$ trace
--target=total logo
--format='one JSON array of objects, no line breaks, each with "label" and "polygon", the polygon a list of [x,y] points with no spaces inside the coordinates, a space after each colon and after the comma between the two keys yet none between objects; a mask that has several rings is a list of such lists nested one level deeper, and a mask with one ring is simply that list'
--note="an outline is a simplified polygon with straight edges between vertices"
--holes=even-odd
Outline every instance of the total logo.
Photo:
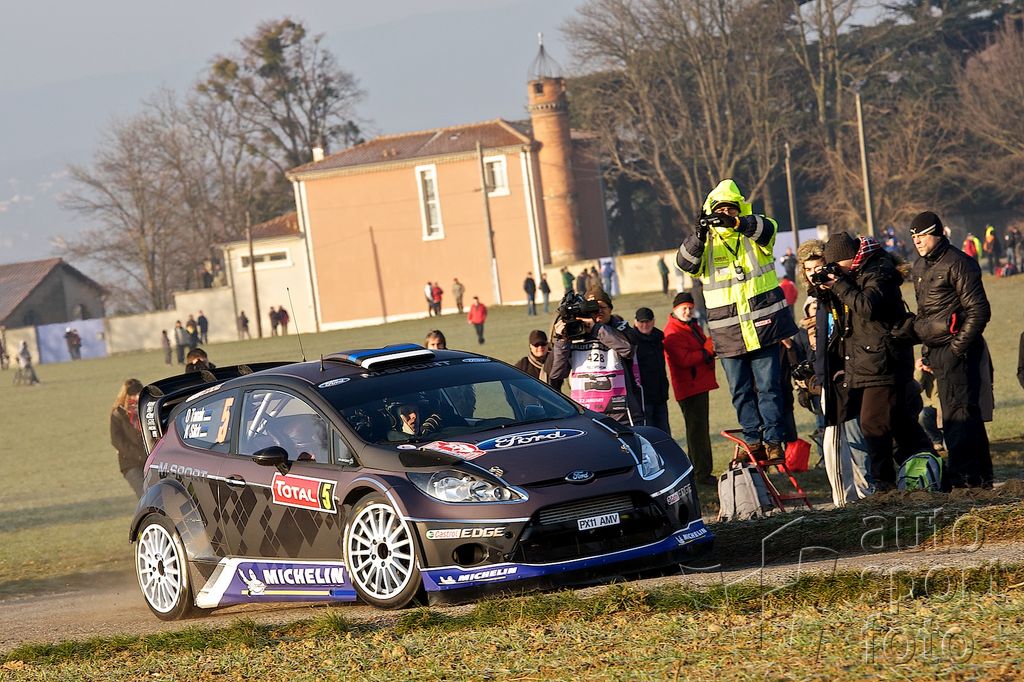
[{"label": "total logo", "polygon": [[333,495],[336,485],[335,481],[292,475],[283,475],[279,473],[275,473],[272,483],[273,503],[282,505],[332,513],[337,512]]},{"label": "total logo", "polygon": [[504,535],[505,531],[505,527],[471,527],[467,528],[432,529],[426,532],[427,539],[432,540],[443,540],[473,538],[485,538],[500,537]]},{"label": "total logo", "polygon": [[573,429],[541,429],[530,431],[520,432],[501,436],[480,442],[476,446],[483,450],[502,450],[539,444],[554,441],[565,440],[585,435],[584,431]]},{"label": "total logo", "polygon": [[503,580],[517,573],[518,567],[514,566],[498,568],[469,573],[456,576],[441,576],[439,579],[439,585],[454,585],[469,582],[486,582]]}]

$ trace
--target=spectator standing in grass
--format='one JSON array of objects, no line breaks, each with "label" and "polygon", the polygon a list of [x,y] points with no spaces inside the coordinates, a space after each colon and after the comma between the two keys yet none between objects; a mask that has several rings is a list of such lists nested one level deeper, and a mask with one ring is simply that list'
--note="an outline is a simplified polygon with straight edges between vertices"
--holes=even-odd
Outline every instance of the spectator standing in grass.
[{"label": "spectator standing in grass", "polygon": [[431,285],[431,296],[433,304],[435,316],[439,316],[442,314],[443,290],[436,281]]},{"label": "spectator standing in grass", "polygon": [[464,286],[457,277],[453,279],[452,290],[456,305],[458,314],[464,314],[464,308],[463,299],[465,290]]},{"label": "spectator standing in grass", "polygon": [[244,311],[240,311],[237,321],[238,336],[239,340],[247,339],[251,339],[251,336],[249,328],[249,320]]},{"label": "spectator standing in grass", "polygon": [[796,270],[798,262],[797,258],[793,252],[792,248],[787,247],[785,254],[779,258],[779,262],[783,266],[784,272],[784,276],[792,282],[796,282]]},{"label": "spectator standing in grass", "polygon": [[541,280],[539,285],[539,289],[542,295],[544,313],[549,315],[549,308],[551,289],[546,277],[546,273],[541,273]]},{"label": "spectator standing in grass", "polygon": [[188,343],[189,351],[199,346],[199,331],[197,322],[194,316],[190,314],[188,319],[184,325],[189,337]]},{"label": "spectator standing in grass", "polygon": [[672,312],[669,316],[664,333],[664,347],[675,398],[682,412],[686,431],[687,453],[693,463],[695,480],[702,485],[713,485],[717,482],[712,475],[712,456],[709,421],[709,392],[718,388],[715,374],[714,345],[693,316],[695,307],[693,296],[687,292],[680,292],[674,298]]},{"label": "spectator standing in grass", "polygon": [[278,314],[279,322],[281,326],[281,331],[282,335],[288,335],[288,326],[290,322],[290,314],[283,306],[279,306],[278,310]]},{"label": "spectator standing in grass", "polygon": [[520,359],[515,366],[520,370],[538,380],[548,384],[557,390],[561,390],[562,380],[551,379],[550,375],[553,358],[546,333],[541,330],[532,330],[528,336],[529,346],[528,354]]},{"label": "spectator standing in grass", "polygon": [[428,308],[428,317],[435,314],[434,308],[433,289],[433,285],[429,280],[424,287],[423,292]]},{"label": "spectator standing in grass", "polygon": [[138,402],[143,386],[139,380],[130,377],[123,384],[118,394],[112,409],[109,422],[110,432],[110,441],[117,453],[120,471],[138,498],[143,495],[144,469],[147,457],[144,444],[138,410]]},{"label": "spectator standing in grass", "polygon": [[842,379],[843,387],[849,387],[849,401],[858,403],[861,429],[869,449],[872,481],[878,491],[895,488],[897,469],[907,457],[918,452],[932,450],[931,442],[909,407],[916,396],[909,388],[913,374],[913,348],[902,329],[908,318],[900,287],[905,277],[894,259],[871,237],[854,238],[844,232],[831,236],[824,249],[825,261],[838,269],[820,287],[829,291],[845,310],[840,332],[845,374]]},{"label": "spectator standing in grass", "polygon": [[536,293],[537,287],[536,282],[532,275],[532,272],[528,272],[523,284],[523,289],[526,294],[527,300],[527,309],[526,311],[528,316],[537,314],[536,309]]},{"label": "spectator standing in grass", "polygon": [[484,331],[484,327],[487,316],[487,307],[481,302],[477,296],[473,296],[473,301],[467,316],[467,322],[474,326],[479,344],[485,344]]},{"label": "spectator standing in grass", "polygon": [[197,320],[199,335],[199,342],[203,344],[208,344],[208,336],[209,322],[203,311],[199,309],[199,314]]},{"label": "spectator standing in grass", "polygon": [[40,382],[34,370],[32,354],[28,346],[27,341],[22,340],[18,355],[18,361],[23,381],[27,381],[29,385],[39,384]]},{"label": "spectator standing in grass", "polygon": [[575,291],[581,294],[587,291],[587,286],[589,274],[585,266],[576,277],[575,286]]},{"label": "spectator standing in grass", "polygon": [[665,261],[664,256],[660,256],[657,262],[657,266],[662,286],[663,295],[668,295],[669,277],[669,269]]},{"label": "spectator standing in grass", "polygon": [[269,310],[269,318],[272,336],[277,336],[280,320],[278,312],[274,306],[271,306]]},{"label": "spectator standing in grass", "polygon": [[562,278],[564,290],[564,293],[569,293],[574,291],[574,284],[575,278],[571,272],[569,271],[567,267],[562,267],[560,271]]},{"label": "spectator standing in grass", "polygon": [[161,335],[161,345],[164,356],[165,365],[172,365],[172,348],[170,339],[167,330],[162,330]]},{"label": "spectator standing in grass", "polygon": [[655,326],[654,313],[650,308],[642,307],[635,312],[635,327],[629,330],[629,337],[635,347],[636,361],[639,368],[640,382],[643,393],[643,406],[646,425],[658,428],[671,435],[667,405],[669,392],[669,383],[666,367],[664,344],[664,333]]},{"label": "spectator standing in grass", "polygon": [[174,339],[177,364],[184,364],[185,360],[185,350],[189,344],[189,334],[183,326],[180,320],[175,322],[174,333]]},{"label": "spectator standing in grass", "polygon": [[985,239],[983,243],[982,249],[985,255],[988,268],[990,275],[994,276],[999,262],[999,251],[1000,243],[998,237],[996,236],[995,229],[992,225],[988,225],[986,229]]},{"label": "spectator standing in grass", "polygon": [[911,224],[910,231],[919,257],[913,267],[913,278],[917,300],[917,313],[913,330],[924,345],[922,353],[933,372],[938,388],[943,421],[943,433],[948,455],[950,482],[953,487],[992,487],[993,470],[985,421],[991,420],[992,395],[991,390],[992,368],[987,346],[982,335],[991,316],[991,308],[983,286],[978,262],[953,247],[943,235],[943,224],[935,213],[929,211],[916,215]]}]

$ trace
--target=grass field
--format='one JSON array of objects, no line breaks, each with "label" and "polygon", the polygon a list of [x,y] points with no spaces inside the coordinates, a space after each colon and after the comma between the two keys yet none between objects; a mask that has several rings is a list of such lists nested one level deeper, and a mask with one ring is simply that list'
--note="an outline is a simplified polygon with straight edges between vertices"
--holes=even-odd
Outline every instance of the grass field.
[{"label": "grass field", "polygon": [[[12,387],[10,372],[0,374],[0,456],[6,479],[0,499],[0,597],[31,592],[64,575],[97,572],[130,567],[127,527],[136,503],[118,470],[116,457],[108,440],[108,412],[122,380],[133,375],[146,383],[168,375],[160,353],[150,352],[38,367],[42,384],[34,387]],[[476,350],[512,363],[526,352],[528,332],[535,327],[549,328],[552,317],[526,317],[524,308],[495,308],[488,319],[485,345],[478,347],[472,327],[457,315],[357,329],[302,336],[307,358],[348,348],[370,347],[397,342],[421,342],[427,330],[436,327],[444,330],[451,348]],[[993,439],[1016,438],[1024,431],[1024,395],[1015,378],[1017,341],[1021,328],[1021,299],[1024,294],[1024,277],[1008,280],[985,279],[994,310],[993,321],[986,334],[995,360],[997,411],[989,432]],[[267,360],[299,359],[299,347],[295,335],[261,340],[210,345],[211,360],[220,365]],[[711,393],[711,432],[735,427],[735,414],[719,367],[720,389]],[[640,305],[652,306],[661,327],[671,303],[659,294],[620,296],[615,311],[629,318]],[[717,469],[723,468],[732,451],[722,438],[714,438]],[[817,494],[824,490],[824,474],[812,470],[804,479]],[[684,434],[679,409],[670,404],[671,425],[677,438]],[[811,429],[810,415],[798,408],[798,425],[803,434]]]}]

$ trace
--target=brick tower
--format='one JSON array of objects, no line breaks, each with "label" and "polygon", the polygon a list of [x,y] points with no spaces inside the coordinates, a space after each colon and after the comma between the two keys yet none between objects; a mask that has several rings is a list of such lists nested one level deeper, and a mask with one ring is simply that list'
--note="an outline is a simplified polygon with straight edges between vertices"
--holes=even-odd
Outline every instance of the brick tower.
[{"label": "brick tower", "polygon": [[528,90],[528,106],[534,138],[539,144],[538,158],[544,210],[551,261],[555,265],[580,260],[582,253],[582,247],[572,160],[572,149],[565,81],[556,62],[547,55],[541,37],[539,52],[532,65]]}]

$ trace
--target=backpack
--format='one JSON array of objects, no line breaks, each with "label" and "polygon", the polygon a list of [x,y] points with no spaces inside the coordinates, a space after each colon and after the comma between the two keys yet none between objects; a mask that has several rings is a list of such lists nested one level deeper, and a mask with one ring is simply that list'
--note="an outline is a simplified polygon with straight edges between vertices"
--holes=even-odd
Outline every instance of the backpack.
[{"label": "backpack", "polygon": [[941,457],[930,452],[920,452],[909,457],[900,467],[897,478],[898,489],[908,491],[922,490],[932,492],[937,492],[941,490],[943,477],[943,461]]},{"label": "backpack", "polygon": [[720,504],[719,521],[746,520],[765,517],[767,512],[774,508],[774,502],[768,492],[764,477],[753,464],[746,462],[739,462],[719,477],[718,489]]}]

